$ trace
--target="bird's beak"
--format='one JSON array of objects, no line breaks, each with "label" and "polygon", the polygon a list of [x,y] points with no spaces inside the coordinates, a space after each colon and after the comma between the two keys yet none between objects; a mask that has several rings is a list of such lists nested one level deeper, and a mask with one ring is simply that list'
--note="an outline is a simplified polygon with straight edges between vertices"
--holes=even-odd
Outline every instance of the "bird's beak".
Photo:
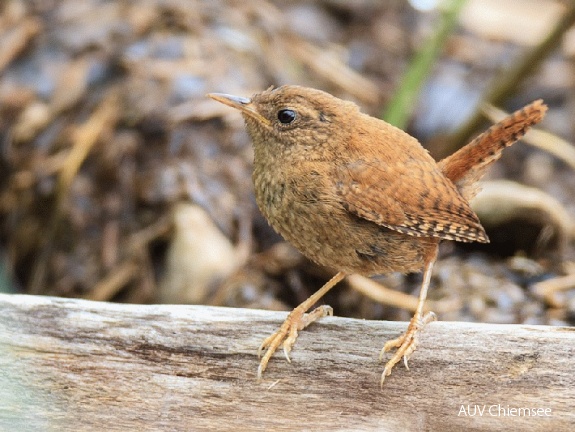
[{"label": "bird's beak", "polygon": [[251,99],[243,97],[220,93],[211,93],[207,95],[207,96],[221,103],[236,109],[240,110],[242,113],[247,115],[266,125],[270,126],[270,121],[259,113],[257,111]]}]

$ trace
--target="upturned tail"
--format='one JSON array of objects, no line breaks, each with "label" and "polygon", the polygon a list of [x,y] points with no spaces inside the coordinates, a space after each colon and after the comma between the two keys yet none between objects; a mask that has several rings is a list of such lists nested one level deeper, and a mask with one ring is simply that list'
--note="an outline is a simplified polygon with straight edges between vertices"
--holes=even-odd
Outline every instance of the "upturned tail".
[{"label": "upturned tail", "polygon": [[547,111],[547,107],[542,100],[537,100],[506,117],[475,138],[468,144],[451,155],[442,160],[438,164],[444,175],[454,183],[463,197],[468,200],[474,197],[479,190],[477,183],[485,173],[488,167],[501,157],[502,151],[523,137],[530,127],[541,121]]}]

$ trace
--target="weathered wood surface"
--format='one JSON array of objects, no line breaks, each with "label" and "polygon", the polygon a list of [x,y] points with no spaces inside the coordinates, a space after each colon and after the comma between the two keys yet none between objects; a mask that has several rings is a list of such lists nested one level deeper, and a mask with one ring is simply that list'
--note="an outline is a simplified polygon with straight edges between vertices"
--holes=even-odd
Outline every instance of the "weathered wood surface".
[{"label": "weathered wood surface", "polygon": [[[378,386],[383,366],[377,359],[382,342],[397,335],[407,327],[405,323],[363,321],[336,317],[323,319],[302,332],[292,354],[292,365],[276,355],[261,382],[255,380],[257,365],[256,349],[263,338],[276,329],[286,315],[282,313],[197,306],[158,306],[115,304],[34,296],[0,295],[0,431],[105,431],[298,430],[329,431],[345,430],[412,431],[420,430],[467,431],[494,430],[555,431],[575,430],[575,333],[574,328],[513,325],[490,325],[444,322],[431,323],[423,333],[418,350],[411,359],[409,372],[400,364],[387,379],[383,391]],[[498,408],[548,408],[549,416],[504,416]],[[484,415],[465,416],[462,411],[477,407]]]}]

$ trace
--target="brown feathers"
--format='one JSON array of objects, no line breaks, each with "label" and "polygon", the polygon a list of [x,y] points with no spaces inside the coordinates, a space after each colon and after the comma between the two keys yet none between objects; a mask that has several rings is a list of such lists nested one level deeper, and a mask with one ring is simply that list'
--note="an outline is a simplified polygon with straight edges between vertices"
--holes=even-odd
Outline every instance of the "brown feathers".
[{"label": "brown feathers", "polygon": [[439,167],[446,177],[450,179],[456,186],[465,199],[469,200],[475,196],[478,191],[477,183],[485,173],[489,166],[501,157],[503,149],[511,145],[521,138],[531,126],[541,121],[547,111],[547,107],[542,100],[537,100],[503,119],[478,136],[467,145],[453,154],[438,162]]}]

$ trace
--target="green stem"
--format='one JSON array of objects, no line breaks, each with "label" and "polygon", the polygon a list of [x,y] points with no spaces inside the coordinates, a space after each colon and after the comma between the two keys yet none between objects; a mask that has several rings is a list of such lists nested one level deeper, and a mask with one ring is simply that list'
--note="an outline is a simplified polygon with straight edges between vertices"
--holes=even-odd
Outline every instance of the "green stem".
[{"label": "green stem", "polygon": [[448,38],[456,26],[459,13],[466,0],[452,0],[444,2],[444,9],[442,10],[441,19],[435,32],[414,57],[405,74],[394,96],[382,116],[384,120],[400,128],[404,129],[411,116],[416,101],[422,86],[428,76],[430,71],[440,54]]}]

